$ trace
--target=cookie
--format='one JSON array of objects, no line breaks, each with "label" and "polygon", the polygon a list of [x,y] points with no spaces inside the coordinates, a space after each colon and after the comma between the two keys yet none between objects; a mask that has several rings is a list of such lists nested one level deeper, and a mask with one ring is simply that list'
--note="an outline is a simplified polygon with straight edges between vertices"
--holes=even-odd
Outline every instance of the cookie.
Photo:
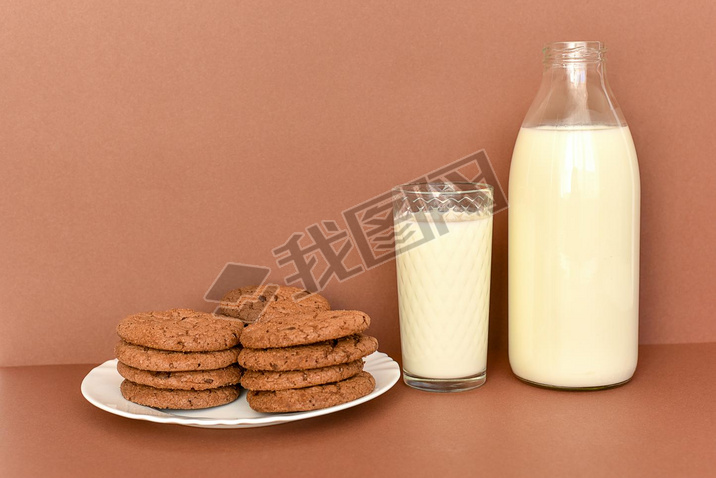
[{"label": "cookie", "polygon": [[184,309],[172,309],[167,311],[142,313],[129,316],[122,320],[117,327],[117,334],[128,343],[156,349],[186,352],[209,351],[224,350],[238,345],[240,336],[244,325],[239,321],[221,318],[213,314]]},{"label": "cookie", "polygon": [[312,294],[308,291],[288,286],[269,285],[265,286],[253,286],[236,289],[227,293],[223,298],[218,313],[237,318],[248,323],[253,323],[266,316],[284,315],[325,310],[330,310],[330,304],[325,298],[317,294]]},{"label": "cookie", "polygon": [[239,354],[238,361],[239,365],[250,370],[264,370],[279,371],[302,370],[320,368],[355,361],[376,351],[379,343],[376,338],[364,335],[355,335],[339,339],[316,344],[282,348],[256,349],[242,349]]},{"label": "cookie", "polygon": [[251,390],[280,390],[302,388],[345,380],[363,371],[363,360],[357,360],[352,362],[322,368],[294,371],[245,371],[241,379],[241,387]]},{"label": "cookie", "polygon": [[141,405],[164,409],[202,409],[226,404],[234,401],[240,396],[239,386],[229,386],[204,390],[172,390],[160,389],[135,383],[125,379],[121,384],[120,389],[123,397],[127,400]]},{"label": "cookie", "polygon": [[160,389],[183,390],[204,390],[238,384],[241,378],[241,369],[236,365],[214,370],[190,371],[166,372],[148,371],[135,368],[118,361],[117,370],[122,377],[132,382]]},{"label": "cookie", "polygon": [[244,347],[258,349],[266,348],[287,347],[321,342],[360,333],[367,329],[370,324],[369,316],[365,312],[345,310],[322,311],[305,314],[275,317],[248,325],[242,333],[241,342]]},{"label": "cookie", "polygon": [[326,408],[355,400],[371,393],[375,387],[375,379],[367,372],[363,371],[353,377],[338,382],[304,388],[273,391],[247,391],[247,400],[250,407],[255,411],[267,413],[274,413],[308,411]]},{"label": "cookie", "polygon": [[229,349],[209,352],[179,352],[154,349],[132,344],[122,340],[115,346],[115,356],[122,362],[132,367],[144,370],[172,372],[177,371],[213,370],[226,367],[237,362],[240,347],[233,347]]}]

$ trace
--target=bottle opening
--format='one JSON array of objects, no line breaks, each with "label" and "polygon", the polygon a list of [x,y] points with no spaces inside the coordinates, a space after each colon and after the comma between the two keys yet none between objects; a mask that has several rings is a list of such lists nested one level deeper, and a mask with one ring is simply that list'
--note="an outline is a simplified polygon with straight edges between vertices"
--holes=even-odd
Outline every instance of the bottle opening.
[{"label": "bottle opening", "polygon": [[552,42],[544,46],[543,51],[545,64],[555,64],[597,62],[603,61],[605,58],[606,49],[603,43],[599,41],[569,41],[565,42]]}]

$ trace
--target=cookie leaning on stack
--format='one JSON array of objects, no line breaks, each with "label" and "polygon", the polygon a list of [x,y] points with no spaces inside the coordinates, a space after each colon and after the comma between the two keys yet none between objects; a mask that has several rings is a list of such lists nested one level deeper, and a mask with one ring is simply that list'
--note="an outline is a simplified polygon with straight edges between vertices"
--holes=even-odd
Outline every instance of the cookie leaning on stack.
[{"label": "cookie leaning on stack", "polygon": [[211,407],[231,402],[238,398],[241,370],[236,364],[243,325],[240,321],[224,319],[212,314],[185,309],[173,309],[166,311],[135,314],[125,318],[117,325],[117,332],[121,339],[114,350],[119,360],[117,370],[124,379],[121,385],[121,392],[125,399],[146,406],[169,409],[197,409]]},{"label": "cookie leaning on stack", "polygon": [[244,348],[239,352],[238,362],[245,370],[241,385],[248,390],[247,401],[253,410],[270,413],[304,411],[329,407],[357,399],[372,392],[375,386],[375,379],[368,373],[363,371],[363,358],[377,350],[377,339],[362,334],[371,323],[367,314],[357,311],[321,311],[276,315],[267,315],[244,329],[240,340]]},{"label": "cookie leaning on stack", "polygon": [[265,317],[273,317],[281,315],[293,315],[303,313],[330,310],[330,304],[324,297],[318,294],[313,294],[306,290],[288,286],[267,285],[263,286],[250,286],[231,290],[222,298],[218,313],[242,320],[247,323],[254,323]]}]

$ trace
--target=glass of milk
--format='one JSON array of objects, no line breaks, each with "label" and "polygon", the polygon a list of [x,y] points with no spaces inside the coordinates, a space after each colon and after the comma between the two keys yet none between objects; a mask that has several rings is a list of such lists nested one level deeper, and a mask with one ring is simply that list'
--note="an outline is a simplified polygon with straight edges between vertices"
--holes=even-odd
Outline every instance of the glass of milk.
[{"label": "glass of milk", "polygon": [[481,386],[486,380],[492,234],[493,186],[481,183],[438,182],[403,185],[393,189],[393,205],[403,373],[405,383],[414,388],[427,391],[446,392],[470,390]]}]

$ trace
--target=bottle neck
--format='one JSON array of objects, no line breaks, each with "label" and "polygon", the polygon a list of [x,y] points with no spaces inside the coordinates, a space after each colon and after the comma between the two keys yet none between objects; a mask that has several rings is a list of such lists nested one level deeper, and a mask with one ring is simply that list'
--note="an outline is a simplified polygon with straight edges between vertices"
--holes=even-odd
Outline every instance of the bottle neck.
[{"label": "bottle neck", "polygon": [[523,123],[523,127],[558,126],[600,127],[609,126],[625,126],[626,124],[607,81],[605,58],[605,50],[600,42],[561,42],[547,45],[544,50],[545,55],[542,82],[537,95]]}]

